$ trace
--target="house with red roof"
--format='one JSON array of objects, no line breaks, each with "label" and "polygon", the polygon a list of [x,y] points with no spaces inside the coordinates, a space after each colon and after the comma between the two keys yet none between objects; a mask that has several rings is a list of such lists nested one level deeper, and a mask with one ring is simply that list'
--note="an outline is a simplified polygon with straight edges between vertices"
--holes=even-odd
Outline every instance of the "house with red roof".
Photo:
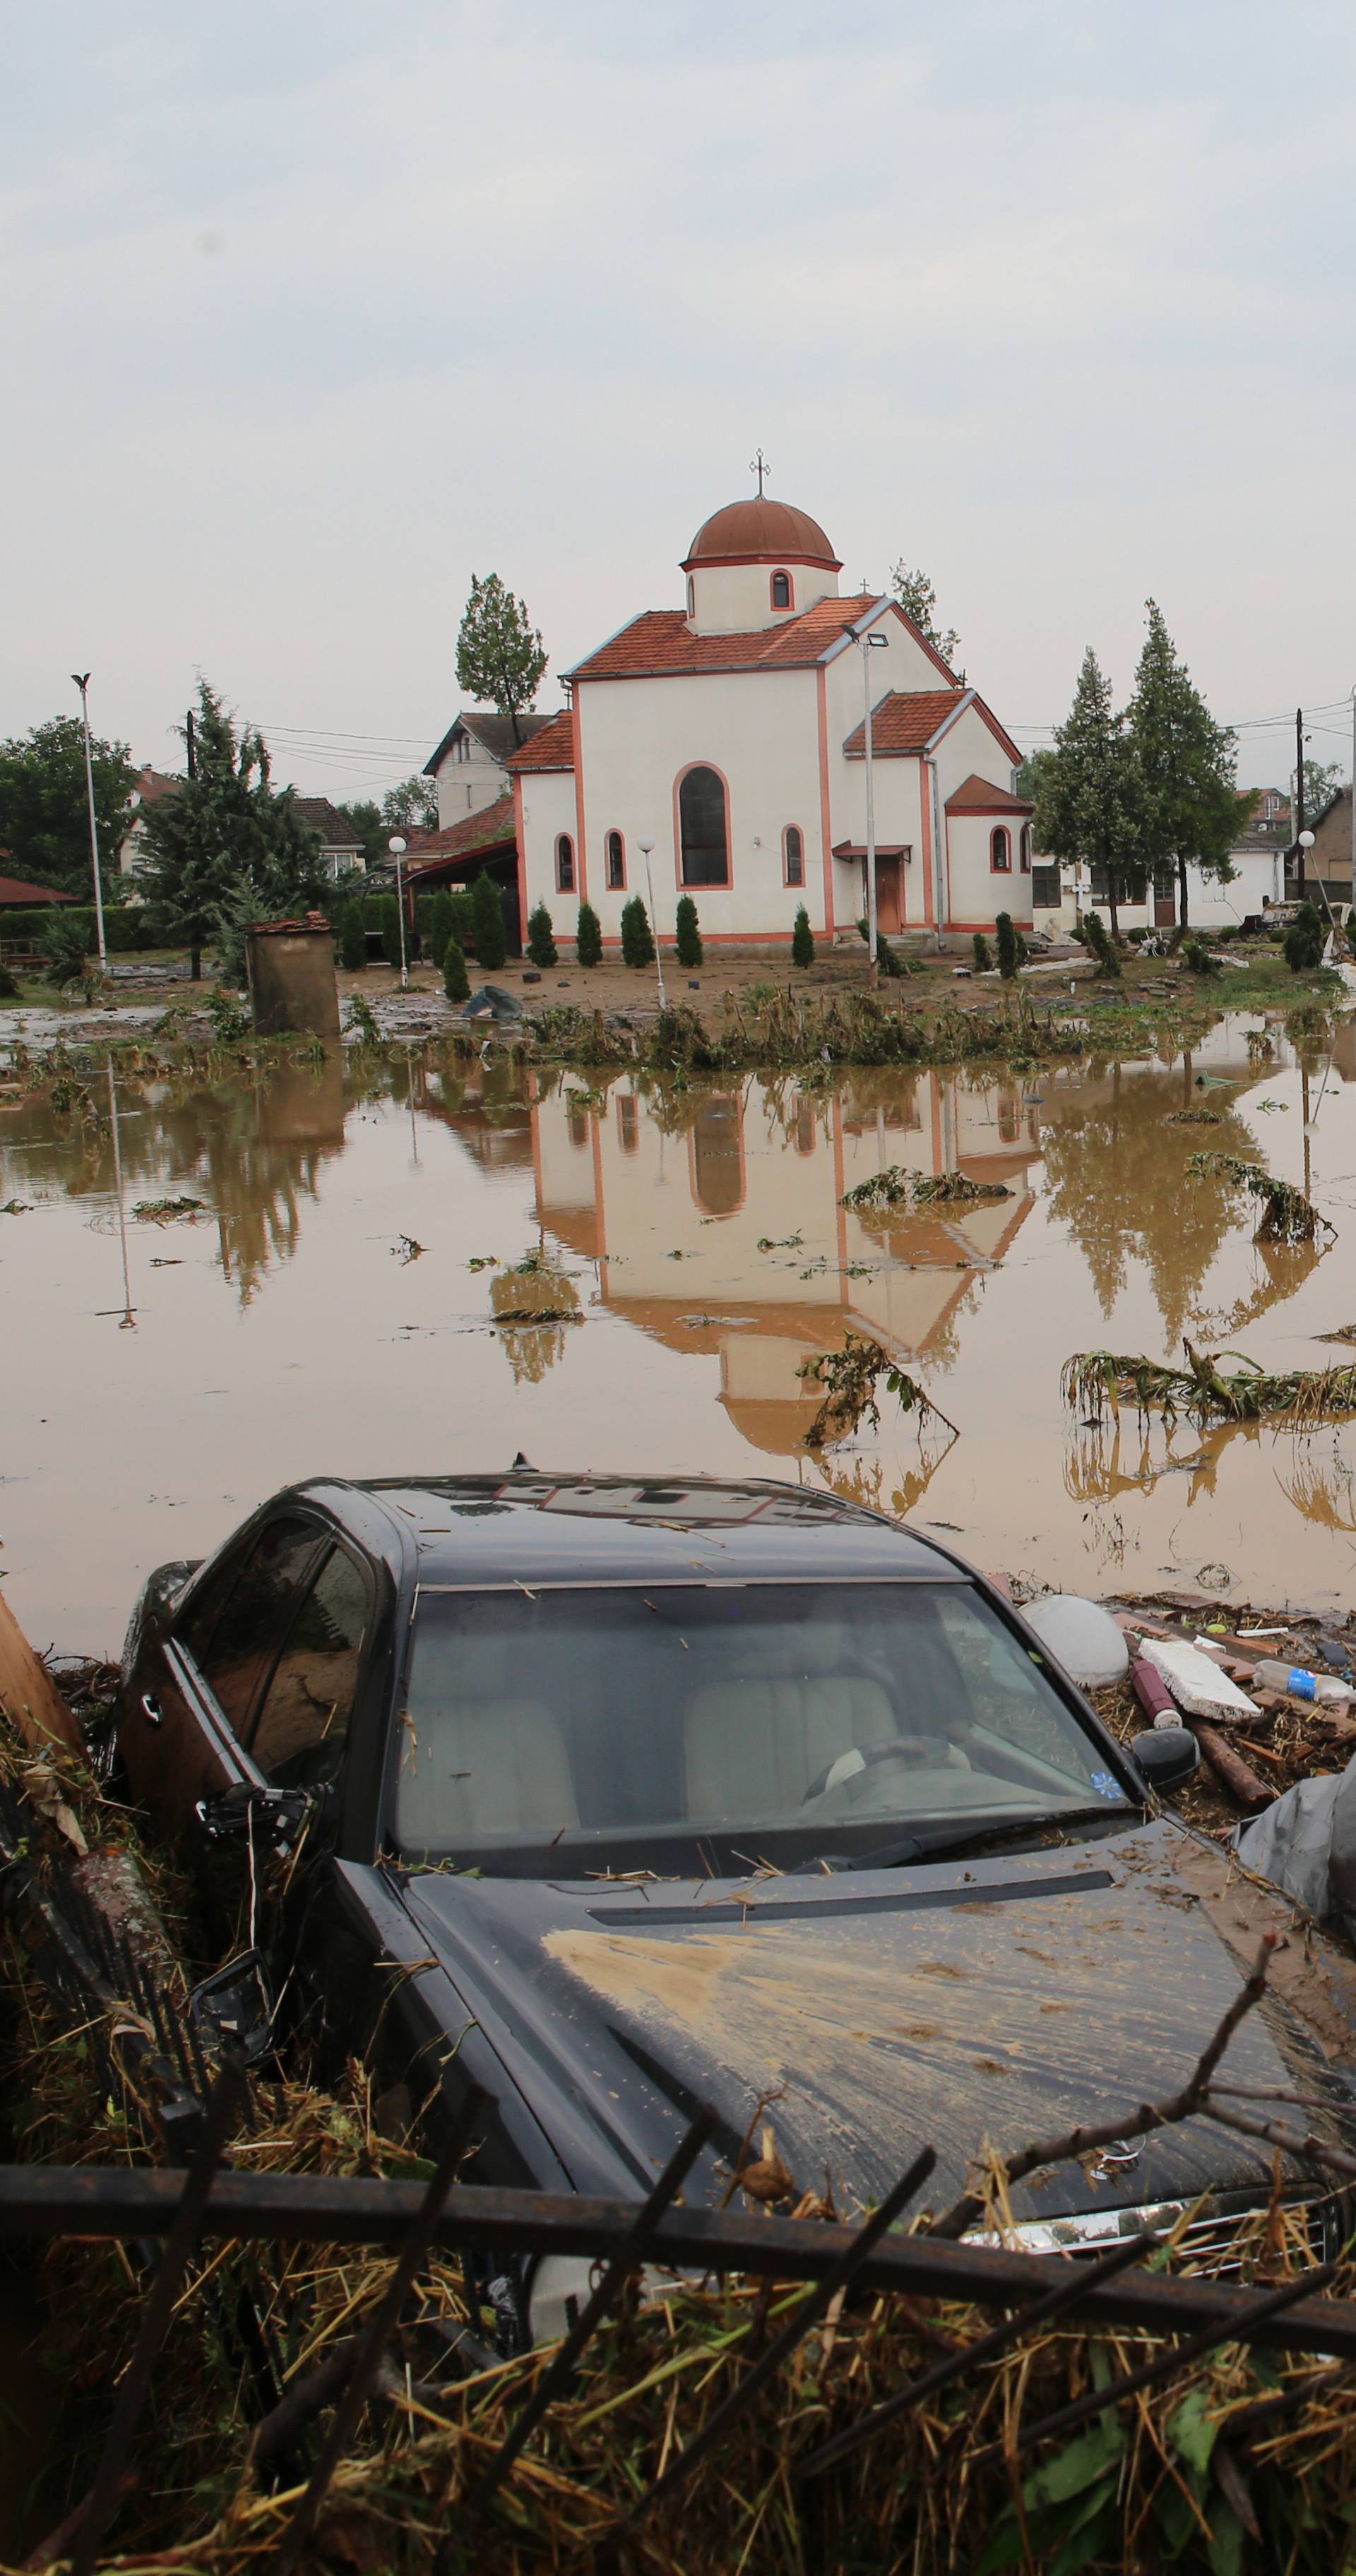
[{"label": "house with red roof", "polygon": [[754,948],[787,944],[802,904],[818,939],[855,939],[867,906],[868,744],[878,918],[884,934],[992,932],[999,912],[1031,925],[1030,804],[1015,791],[1020,751],[978,692],[954,672],[894,598],[839,592],[841,565],[824,531],[808,514],[761,494],[721,508],[699,528],[683,564],[685,604],[641,613],[579,663],[569,679],[571,705],[504,759],[512,788],[521,919],[543,901],[567,937],[584,900],[600,915],[605,949],[619,947],[622,907],[641,894],[662,940],[673,940],[677,900],[692,895],[705,943]]}]

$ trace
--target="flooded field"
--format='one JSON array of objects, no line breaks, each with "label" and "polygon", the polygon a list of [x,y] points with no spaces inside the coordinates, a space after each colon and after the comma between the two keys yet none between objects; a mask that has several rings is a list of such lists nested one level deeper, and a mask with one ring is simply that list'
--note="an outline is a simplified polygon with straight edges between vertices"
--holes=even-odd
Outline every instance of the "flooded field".
[{"label": "flooded field", "polygon": [[[0,1557],[14,1611],[40,1644],[115,1652],[140,1578],[163,1558],[204,1554],[262,1496],[293,1477],[506,1468],[520,1450],[540,1469],[742,1473],[818,1481],[919,1519],[987,1568],[1082,1589],[1196,1584],[1265,1602],[1347,1603],[1356,1564],[1356,1425],[1299,1438],[1255,1427],[1097,1434],[1062,1408],[1061,1364],[1089,1346],[1177,1357],[1182,1337],[1291,1369],[1342,1356],[1314,1337],[1356,1321],[1356,1025],[1300,1060],[1277,1031],[1264,1058],[1234,1020],[1188,1058],[1026,1076],[858,1071],[829,1078],[731,1078],[708,1090],[478,1070],[469,1077],[407,1061],[283,1066],[266,1082],[124,1081],[98,1123],[31,1099],[0,1107],[0,1276],[5,1348]],[[803,1446],[818,1401],[798,1371],[852,1328],[880,1339],[957,1426],[925,1442],[883,1397],[881,1427],[818,1459]],[[1246,1157],[1311,1190],[1338,1232],[1325,1249],[1255,1246],[1256,1207],[1185,1167],[1201,1147]],[[839,1204],[846,1190],[889,1165],[1001,1183],[1005,1198],[864,1222]],[[167,1199],[198,1204],[160,1221],[138,1210]],[[1213,1124],[1168,1124],[1182,1108],[1210,1109]]]}]

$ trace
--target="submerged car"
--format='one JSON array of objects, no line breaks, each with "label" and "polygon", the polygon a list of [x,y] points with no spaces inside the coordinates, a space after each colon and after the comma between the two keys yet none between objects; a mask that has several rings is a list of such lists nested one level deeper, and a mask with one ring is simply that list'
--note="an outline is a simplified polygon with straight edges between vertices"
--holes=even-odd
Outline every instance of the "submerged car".
[{"label": "submerged car", "polygon": [[[504,1476],[308,1482],[274,1497],[206,1563],[152,1575],[128,1632],[119,1748],[131,1794],[192,1854],[244,1960],[203,1994],[261,2046],[303,2030],[335,2064],[356,2051],[375,2069],[388,2122],[429,2124],[475,2082],[491,2102],[471,2178],[548,2190],[643,2197],[701,2101],[719,2122],[687,2197],[724,2197],[760,2104],[788,2174],[851,2211],[879,2198],[925,2141],[937,2150],[931,2205],[947,2205],[985,2141],[1010,2148],[1176,2090],[1253,1963],[1261,1896],[1237,1889],[1224,1856],[1160,1807],[1158,1793],[1195,1767],[1195,1743],[1174,1729],[1120,1744],[996,1587],[931,1539],[832,1496],[769,1483],[545,1476],[525,1469]],[[1013,2195],[1020,2240],[1090,2250],[1131,2226],[1190,2214],[1183,2244],[1225,2271],[1274,2178],[1267,2149],[1198,2119],[1034,2176]],[[1334,2133],[1354,2142],[1347,2075],[1356,2042],[1356,1967],[1321,1940],[1302,1952],[1229,2043],[1230,2081],[1324,2093]],[[498,2275],[509,2340],[555,2331],[586,2267],[556,2258]],[[1320,2174],[1293,2163],[1284,2189],[1317,2254],[1340,2223]],[[286,1872],[260,1870],[261,1837],[296,1853]]]}]

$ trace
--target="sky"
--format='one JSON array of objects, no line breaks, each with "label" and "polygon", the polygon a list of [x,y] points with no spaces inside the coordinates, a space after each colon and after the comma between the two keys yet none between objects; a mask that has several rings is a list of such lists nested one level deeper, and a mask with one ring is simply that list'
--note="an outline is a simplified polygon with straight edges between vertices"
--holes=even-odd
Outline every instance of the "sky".
[{"label": "sky", "polygon": [[456,713],[455,638],[471,576],[496,571],[525,599],[552,658],[539,705],[560,704],[558,674],[642,608],[681,604],[680,558],[708,513],[753,488],[747,462],[763,446],[773,492],[824,523],[851,581],[882,587],[898,558],[929,572],[969,677],[1025,747],[1050,739],[1090,642],[1127,697],[1151,594],[1218,718],[1238,725],[1242,784],[1286,777],[1297,703],[1309,708],[1310,757],[1349,763],[1355,659],[1352,477],[1356,12],[1337,0],[989,0],[857,0],[849,12],[797,0],[514,0],[238,0],[226,11],[183,0],[0,0],[0,492],[0,738],[77,706],[69,672],[89,668],[93,725],[161,768],[183,757],[174,732],[200,672],[272,742],[276,777],[337,797],[375,794],[420,766]]}]

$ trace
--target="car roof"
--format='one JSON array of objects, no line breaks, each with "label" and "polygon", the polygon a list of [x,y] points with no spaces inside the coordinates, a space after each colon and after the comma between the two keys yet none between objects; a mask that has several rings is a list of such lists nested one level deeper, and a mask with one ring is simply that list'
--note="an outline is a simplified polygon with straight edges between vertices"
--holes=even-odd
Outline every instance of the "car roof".
[{"label": "car roof", "polygon": [[969,1570],[920,1535],[836,1496],[769,1481],[547,1474],[525,1469],[498,1475],[375,1478],[344,1487],[327,1481],[305,1488],[344,1519],[344,1494],[368,1496],[405,1524],[417,1547],[420,1587],[669,1581],[971,1580]]}]

